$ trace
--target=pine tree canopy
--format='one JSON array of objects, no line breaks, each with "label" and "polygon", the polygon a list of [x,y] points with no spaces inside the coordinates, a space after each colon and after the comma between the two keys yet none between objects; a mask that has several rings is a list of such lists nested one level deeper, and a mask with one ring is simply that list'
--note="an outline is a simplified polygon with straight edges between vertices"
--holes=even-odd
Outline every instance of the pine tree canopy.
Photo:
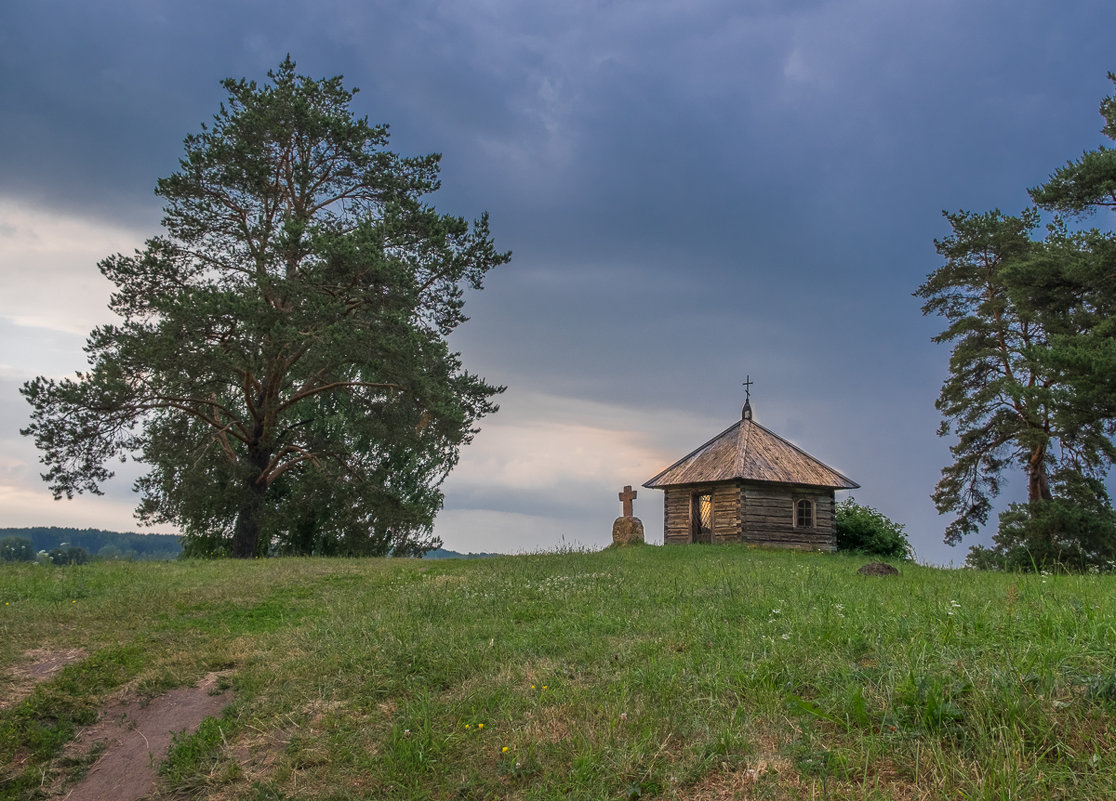
[{"label": "pine tree canopy", "polygon": [[190,553],[249,557],[271,553],[420,554],[439,544],[430,531],[442,499],[439,487],[500,390],[465,370],[445,339],[462,321],[465,289],[480,290],[487,272],[510,258],[494,248],[485,214],[473,223],[439,213],[422,199],[439,187],[439,156],[401,157],[387,150],[388,129],[355,117],[340,77],[317,80],[298,75],[289,56],[262,86],[246,80],[225,80],[227,98],[210,124],[186,138],[179,170],[156,184],[164,204],[163,232],[134,254],[106,257],[99,269],[116,286],[109,305],[120,321],[94,329],[87,340],[88,368],[67,379],[36,378],[21,389],[34,410],[26,434],[34,437],[48,470],[44,475],[56,498],[101,491],[112,458],[137,458],[151,468],[137,483],[141,520],[179,525]]},{"label": "pine tree canopy", "polygon": [[[941,316],[948,326],[934,340],[951,344],[950,369],[936,405],[943,417],[940,434],[954,437],[952,457],[932,495],[939,511],[956,515],[945,531],[945,541],[954,544],[986,523],[1007,468],[1022,468],[1027,480],[1027,505],[1015,505],[1002,518],[997,551],[978,549],[977,562],[1001,556],[1006,564],[1037,564],[1035,553],[1079,567],[1108,560],[1116,547],[1104,540],[1112,530],[1108,496],[1096,490],[1116,455],[1116,236],[1100,229],[1071,230],[1064,219],[1055,216],[1041,239],[1033,235],[1040,223],[1039,210],[1032,208],[1015,217],[998,212],[945,214],[954,232],[935,246],[945,261],[914,294],[924,300],[923,313]],[[1116,208],[1116,151],[1102,147],[1056,170],[1046,184],[1029,190],[1033,200],[1046,209],[1079,217],[1099,208]],[[1100,103],[1105,135],[1116,139],[1116,102],[1110,96]],[[1080,519],[1100,521],[1077,539],[1065,522]]]}]

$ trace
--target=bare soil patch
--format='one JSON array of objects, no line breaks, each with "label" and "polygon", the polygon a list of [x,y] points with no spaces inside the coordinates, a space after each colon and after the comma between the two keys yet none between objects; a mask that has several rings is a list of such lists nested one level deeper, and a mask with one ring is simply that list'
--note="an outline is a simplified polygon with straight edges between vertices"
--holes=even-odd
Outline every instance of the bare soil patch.
[{"label": "bare soil patch", "polygon": [[11,682],[0,701],[0,709],[4,709],[15,705],[27,697],[36,685],[50,678],[65,666],[83,660],[87,655],[87,650],[80,648],[54,651],[45,649],[37,649],[25,652],[23,662],[11,668],[10,673]]},{"label": "bare soil patch", "polygon": [[157,782],[156,766],[164,757],[175,733],[195,730],[206,717],[218,715],[230,700],[230,691],[217,692],[222,673],[210,673],[195,687],[175,689],[147,702],[137,699],[120,699],[103,709],[98,723],[80,732],[73,745],[71,755],[86,754],[102,744],[105,750],[80,781],[63,796],[68,801],[99,801],[104,798],[119,801],[135,801],[151,794]]}]

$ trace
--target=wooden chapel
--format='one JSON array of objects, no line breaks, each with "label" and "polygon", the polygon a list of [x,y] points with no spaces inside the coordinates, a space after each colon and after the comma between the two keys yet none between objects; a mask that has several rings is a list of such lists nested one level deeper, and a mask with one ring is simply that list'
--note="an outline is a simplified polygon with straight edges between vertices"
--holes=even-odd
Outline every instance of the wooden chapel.
[{"label": "wooden chapel", "polygon": [[834,521],[835,491],[859,488],[858,484],[753,420],[750,398],[745,400],[741,420],[643,484],[644,487],[665,490],[664,544],[741,542],[754,545],[828,551],[837,550]]}]

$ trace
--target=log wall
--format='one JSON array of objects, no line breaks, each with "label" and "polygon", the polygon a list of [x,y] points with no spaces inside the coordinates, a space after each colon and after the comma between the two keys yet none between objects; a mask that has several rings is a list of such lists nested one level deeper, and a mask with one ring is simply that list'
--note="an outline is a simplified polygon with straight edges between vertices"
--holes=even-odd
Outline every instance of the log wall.
[{"label": "log wall", "polygon": [[[796,548],[810,550],[836,550],[834,523],[834,494],[832,490],[772,484],[745,484],[738,482],[665,488],[664,506],[664,544],[687,544],[692,542],[692,496],[709,492],[713,494],[713,543],[741,542],[763,546]],[[794,503],[803,498],[811,500],[814,505],[813,526],[807,529],[794,526]]]},{"label": "log wall", "polygon": [[664,544],[689,544],[692,540],[690,524],[690,503],[691,491],[686,488],[667,488],[665,492],[664,507]]},{"label": "log wall", "polygon": [[[743,541],[747,543],[768,546],[797,548],[811,550],[836,550],[834,523],[834,491],[785,485],[744,484],[740,489],[744,528]],[[814,502],[813,526],[807,528],[794,526],[795,503],[803,498]]]},{"label": "log wall", "polygon": [[707,493],[712,494],[712,541],[716,543],[741,542],[739,496],[737,488],[733,483],[698,485],[676,488],[667,488],[664,505],[664,540],[666,544],[687,544],[693,542],[692,527],[692,500],[694,496]]},{"label": "log wall", "polygon": [[713,543],[741,542],[741,531],[740,498],[737,487],[732,483],[716,485],[712,488],[713,494]]}]

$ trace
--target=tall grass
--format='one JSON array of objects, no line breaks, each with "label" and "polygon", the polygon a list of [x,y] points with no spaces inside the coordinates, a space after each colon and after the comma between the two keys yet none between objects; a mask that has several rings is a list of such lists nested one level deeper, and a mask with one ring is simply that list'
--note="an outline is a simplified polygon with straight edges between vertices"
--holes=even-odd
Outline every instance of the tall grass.
[{"label": "tall grass", "polygon": [[106,697],[122,688],[145,695],[194,681],[209,670],[231,667],[236,699],[224,717],[175,744],[163,791],[218,798],[596,799],[601,798],[1116,798],[1116,582],[1108,576],[1018,576],[904,566],[896,578],[861,577],[854,558],[723,547],[630,549],[461,561],[287,560],[245,563],[101,564],[73,568],[7,567],[0,574],[0,661],[15,667],[31,649],[85,648],[90,655],[0,714],[0,760],[8,798],[34,798],[46,776],[65,772],[59,749]]}]

